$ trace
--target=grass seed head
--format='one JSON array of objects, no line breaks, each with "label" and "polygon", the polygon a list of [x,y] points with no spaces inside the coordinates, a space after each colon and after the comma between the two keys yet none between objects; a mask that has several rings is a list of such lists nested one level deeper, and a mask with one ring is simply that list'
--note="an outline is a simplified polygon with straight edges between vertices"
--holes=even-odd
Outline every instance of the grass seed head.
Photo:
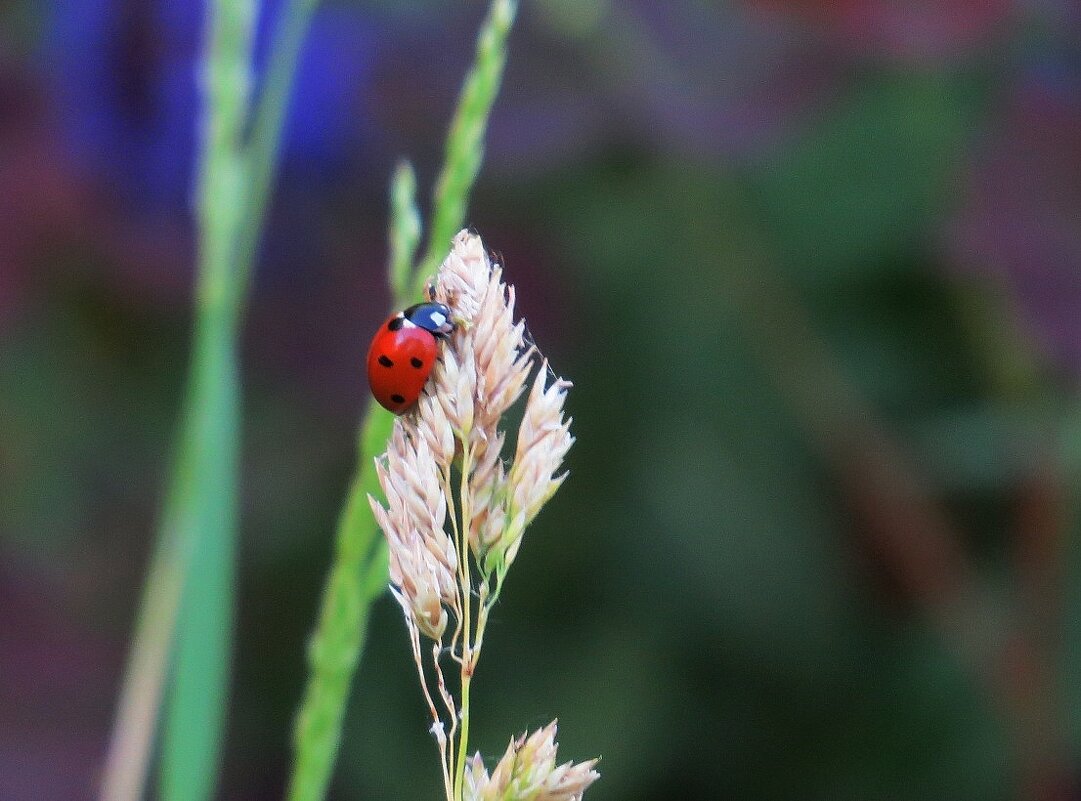
[{"label": "grass seed head", "polygon": [[448,621],[447,607],[457,609],[457,558],[453,539],[445,532],[446,500],[439,479],[439,469],[433,451],[416,430],[396,425],[383,458],[376,461],[375,468],[387,502],[386,508],[369,496],[375,520],[387,537],[390,555],[390,585],[404,612],[424,634],[437,640],[442,636]]},{"label": "grass seed head", "polygon": [[467,801],[578,801],[586,790],[600,775],[595,769],[596,759],[577,764],[569,762],[557,766],[556,721],[528,736],[522,735],[513,739],[490,775],[486,772],[479,754],[475,755],[467,767],[466,797]]},{"label": "grass seed head", "polygon": [[[535,346],[526,342],[525,322],[515,319],[516,293],[503,280],[501,266],[492,264],[478,236],[461,231],[431,286],[430,298],[449,306],[455,326],[442,347],[440,357],[415,408],[396,419],[386,453],[375,463],[387,506],[371,501],[376,520],[388,538],[391,587],[407,618],[420,674],[418,631],[440,643],[452,617],[457,623],[448,649],[464,654],[481,643],[481,618],[472,643],[461,643],[457,637],[468,631],[475,587],[482,606],[495,571],[497,588],[518,551],[525,528],[565,479],[562,463],[573,441],[563,409],[570,383],[553,376]],[[490,776],[477,756],[466,763],[463,779],[464,797],[476,801],[573,801],[597,778],[592,762],[556,766],[555,723],[531,735],[514,739]],[[505,461],[503,420],[511,406],[524,394],[531,379],[512,461]],[[481,575],[475,584],[472,572],[475,565]]]}]

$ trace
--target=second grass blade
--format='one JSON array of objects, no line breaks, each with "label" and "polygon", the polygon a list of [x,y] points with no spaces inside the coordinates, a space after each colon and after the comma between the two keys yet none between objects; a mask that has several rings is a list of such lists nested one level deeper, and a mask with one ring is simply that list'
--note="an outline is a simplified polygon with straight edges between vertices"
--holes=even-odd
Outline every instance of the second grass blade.
[{"label": "second grass blade", "polygon": [[[297,717],[294,734],[295,760],[287,797],[291,801],[322,801],[335,763],[350,687],[363,645],[371,603],[387,584],[386,545],[378,531],[366,497],[379,489],[370,458],[384,448],[394,418],[370,401],[361,425],[357,468],[336,533],[336,552],[327,579],[319,616],[309,648],[309,678]],[[484,137],[492,105],[499,88],[506,59],[506,42],[517,10],[516,0],[493,0],[480,32],[473,65],[465,80],[446,145],[446,158],[438,182],[427,253],[418,268],[410,265],[419,237],[419,216],[413,196],[415,183],[411,169],[404,165],[397,170],[392,188],[391,253],[388,270],[396,309],[420,299],[424,281],[434,270],[464,220],[469,197],[482,161]]]}]

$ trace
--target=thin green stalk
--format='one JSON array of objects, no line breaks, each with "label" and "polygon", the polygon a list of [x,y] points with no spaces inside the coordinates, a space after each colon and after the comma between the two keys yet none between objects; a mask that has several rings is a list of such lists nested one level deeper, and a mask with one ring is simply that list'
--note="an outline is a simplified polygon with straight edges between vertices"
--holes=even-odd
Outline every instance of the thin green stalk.
[{"label": "thin green stalk", "polygon": [[143,795],[150,752],[170,650],[170,643],[181,607],[185,575],[192,572],[200,532],[208,529],[216,534],[231,513],[237,440],[235,367],[225,328],[230,320],[226,309],[219,304],[204,308],[198,313],[191,376],[179,438],[179,449],[160,526],[158,543],[148,576],[112,742],[103,777],[100,797],[109,801],[136,801]]},{"label": "thin green stalk", "polygon": [[[238,458],[239,388],[237,380],[235,331],[227,319],[207,326],[196,347],[194,388],[191,397],[192,420],[184,437],[192,450],[181,458],[180,495],[167,514],[165,524],[177,533],[187,574],[175,630],[176,664],[163,730],[161,781],[161,798],[201,801],[210,797],[215,788],[225,716],[232,626],[233,564],[237,514],[236,491]],[[223,309],[223,316],[232,317],[231,310]]]},{"label": "thin green stalk", "polygon": [[485,135],[491,110],[501,84],[507,56],[507,41],[517,10],[517,0],[493,0],[478,37],[473,65],[465,79],[447,137],[443,168],[436,181],[432,219],[425,253],[414,278],[414,295],[419,295],[429,277],[433,275],[444,257],[452,238],[464,224],[469,199],[483,160]]},{"label": "thin green stalk", "polygon": [[475,661],[471,614],[473,593],[469,567],[470,551],[468,539],[472,524],[471,494],[469,484],[469,477],[473,469],[471,449],[467,440],[463,443],[459,495],[461,514],[461,527],[457,533],[461,567],[460,574],[463,620],[463,641],[461,671],[460,728],[454,780],[454,801],[461,801],[462,797],[470,726],[470,690]]},{"label": "thin green stalk", "polygon": [[216,0],[209,9],[203,89],[207,108],[198,190],[199,270],[192,391],[188,413],[189,426],[184,442],[193,452],[182,455],[181,470],[191,469],[189,490],[177,500],[181,550],[187,553],[186,578],[176,624],[174,677],[164,719],[160,790],[164,801],[204,801],[215,791],[227,701],[233,618],[234,557],[237,523],[237,483],[239,439],[239,388],[236,367],[240,293],[234,254],[235,238],[243,218],[248,175],[242,147],[252,85],[251,62],[257,7],[254,0]]},{"label": "thin green stalk", "polygon": [[[379,493],[378,481],[370,463],[373,454],[383,451],[392,427],[393,417],[370,400],[362,418],[356,471],[336,531],[335,548],[314,633],[308,650],[309,678],[297,715],[294,733],[294,765],[287,792],[288,801],[320,801],[324,798],[337,754],[350,686],[363,646],[371,603],[384,590],[387,580],[387,545],[378,531],[367,497]],[[506,58],[506,40],[517,8],[516,0],[493,0],[478,37],[475,61],[465,80],[448,137],[444,165],[438,180],[428,249],[419,267],[412,266],[420,233],[420,216],[415,203],[415,178],[408,164],[399,165],[392,183],[389,275],[395,309],[406,306],[423,296],[424,284],[443,257],[453,236],[463,225],[469,197],[483,158],[483,141],[491,108],[501,81]]]},{"label": "thin green stalk", "polygon": [[459,746],[455,770],[454,801],[462,801],[464,789],[464,777],[467,760],[468,737],[470,724],[470,694],[472,671],[468,658],[466,662],[467,667],[463,671],[461,679],[461,728],[459,740]]},{"label": "thin green stalk", "polygon": [[[334,560],[327,580],[318,622],[308,650],[310,676],[296,721],[294,734],[295,760],[287,794],[289,801],[317,801],[324,797],[336,757],[350,686],[364,641],[370,604],[386,585],[386,545],[379,537],[367,497],[379,489],[374,470],[363,464],[358,466],[337,530]],[[393,421],[391,414],[369,402],[360,440],[360,453],[374,453],[387,441]]]},{"label": "thin green stalk", "polygon": [[142,796],[172,650],[176,646],[174,682],[162,746],[162,798],[204,800],[214,791],[227,695],[232,621],[239,434],[239,390],[236,341],[250,271],[275,168],[286,99],[315,0],[290,0],[280,19],[249,141],[245,136],[251,110],[253,33],[259,6],[257,0],[215,0],[208,9],[202,80],[206,107],[197,193],[199,253],[192,357],[175,462],[138,616],[101,788],[102,801],[138,801]]},{"label": "thin green stalk", "polygon": [[396,169],[391,185],[390,200],[391,210],[389,232],[390,257],[388,266],[391,289],[395,300],[404,303],[409,298],[413,279],[413,265],[422,229],[420,213],[416,205],[416,178],[411,163],[403,160]]},{"label": "thin green stalk", "polygon": [[151,746],[157,726],[158,712],[165,680],[173,630],[182,592],[183,568],[173,527],[164,525],[170,515],[166,514],[150,565],[137,619],[133,642],[119,700],[115,723],[103,771],[99,798],[103,801],[138,801],[143,797]]},{"label": "thin green stalk", "polygon": [[246,154],[249,171],[246,215],[240,228],[236,246],[236,257],[241,280],[245,286],[249,280],[256,249],[263,227],[271,187],[280,159],[280,148],[286,112],[300,54],[319,0],[286,0],[276,25],[261,90],[253,113]]}]

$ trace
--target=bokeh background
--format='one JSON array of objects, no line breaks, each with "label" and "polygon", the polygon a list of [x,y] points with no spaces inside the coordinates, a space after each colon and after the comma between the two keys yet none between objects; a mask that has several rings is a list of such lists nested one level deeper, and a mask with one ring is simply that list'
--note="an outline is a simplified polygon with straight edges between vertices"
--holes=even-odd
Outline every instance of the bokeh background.
[{"label": "bokeh background", "polygon": [[[530,531],[490,631],[476,687],[476,746],[495,756],[513,733],[559,718],[564,758],[604,757],[590,799],[1064,799],[1081,797],[1081,575],[1075,538],[1081,459],[1081,9],[1069,0],[804,0],[800,2],[525,0],[469,221],[503,257],[533,335],[561,374],[574,379],[572,476]],[[169,0],[8,1],[0,9],[0,800],[90,799],[101,763],[165,476],[187,359],[193,252],[190,209],[201,5]],[[221,799],[279,799],[289,763],[288,738],[335,520],[351,474],[368,336],[385,314],[386,185],[396,159],[411,156],[426,188],[440,162],[442,138],[484,9],[480,2],[324,2],[306,50],[244,335],[244,498],[235,676]],[[439,798],[438,770],[398,611],[381,601],[353,696],[332,799]]]}]

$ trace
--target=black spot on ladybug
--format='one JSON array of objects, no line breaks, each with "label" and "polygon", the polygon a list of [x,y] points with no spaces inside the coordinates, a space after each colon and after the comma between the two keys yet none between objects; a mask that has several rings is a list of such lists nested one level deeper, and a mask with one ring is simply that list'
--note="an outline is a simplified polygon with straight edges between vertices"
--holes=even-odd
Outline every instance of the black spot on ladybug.
[{"label": "black spot on ladybug", "polygon": [[382,366],[389,368],[393,366],[394,362],[384,354],[379,356],[378,361]]},{"label": "black spot on ladybug", "polygon": [[404,326],[405,318],[401,316],[396,316],[387,323],[388,330],[392,331],[398,331]]},{"label": "black spot on ladybug", "polygon": [[420,358],[412,357],[410,361],[413,368],[418,369],[422,368],[424,363]]},{"label": "black spot on ladybug", "polygon": [[404,397],[398,394],[393,394],[389,397],[395,404],[399,404],[404,403],[405,399]]}]

